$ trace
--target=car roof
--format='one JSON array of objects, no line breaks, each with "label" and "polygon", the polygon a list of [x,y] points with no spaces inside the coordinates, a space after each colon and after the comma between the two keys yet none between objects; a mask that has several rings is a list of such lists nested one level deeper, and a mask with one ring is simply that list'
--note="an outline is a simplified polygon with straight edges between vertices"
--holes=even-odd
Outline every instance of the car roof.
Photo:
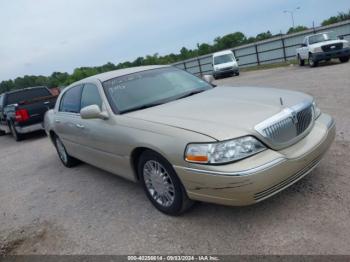
[{"label": "car roof", "polygon": [[116,77],[120,77],[121,76],[139,72],[149,70],[161,68],[170,67],[169,65],[152,65],[150,66],[144,66],[134,67],[116,70],[111,71],[99,74],[86,78],[74,83],[75,84],[79,83],[80,82],[84,82],[88,80],[95,79],[99,80],[99,81],[103,82]]},{"label": "car roof", "polygon": [[311,37],[317,35],[328,34],[333,32],[329,31],[325,31],[327,32],[322,32],[311,34],[313,35],[309,35],[306,37]]},{"label": "car roof", "polygon": [[234,53],[230,50],[227,50],[223,51],[217,52],[213,54],[213,57],[223,55],[230,54]]},{"label": "car roof", "polygon": [[13,90],[6,92],[2,93],[5,94],[5,93],[7,94],[11,94],[24,91],[26,90],[39,89],[43,88],[47,89],[47,87],[45,86],[37,86],[35,87],[30,87],[19,89]]}]

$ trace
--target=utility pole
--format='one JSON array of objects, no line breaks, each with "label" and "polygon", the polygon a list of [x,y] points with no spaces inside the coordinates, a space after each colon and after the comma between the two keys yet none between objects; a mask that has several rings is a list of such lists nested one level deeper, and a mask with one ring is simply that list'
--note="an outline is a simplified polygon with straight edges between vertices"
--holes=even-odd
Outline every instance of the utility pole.
[{"label": "utility pole", "polygon": [[295,11],[300,10],[300,7],[296,7],[295,9],[291,10],[286,10],[282,11],[285,13],[289,13],[291,15],[292,23],[292,28],[296,27],[295,26],[294,19],[294,12],[297,12]]}]

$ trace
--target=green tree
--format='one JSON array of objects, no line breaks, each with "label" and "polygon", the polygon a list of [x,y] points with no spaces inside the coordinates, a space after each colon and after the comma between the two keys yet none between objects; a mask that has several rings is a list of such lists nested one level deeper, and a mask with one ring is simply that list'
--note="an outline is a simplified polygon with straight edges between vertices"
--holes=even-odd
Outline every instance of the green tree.
[{"label": "green tree", "polygon": [[289,34],[299,32],[304,31],[308,29],[306,26],[298,25],[300,26],[294,27],[290,27],[288,31],[287,30],[287,34]]},{"label": "green tree", "polygon": [[350,9],[346,12],[339,12],[337,16],[332,16],[329,18],[325,20],[320,24],[323,26],[324,26],[332,24],[343,21],[348,20],[350,19]]},{"label": "green tree", "polygon": [[273,36],[271,32],[269,30],[266,32],[261,33],[256,36],[255,41],[259,41],[267,39],[272,37]]}]

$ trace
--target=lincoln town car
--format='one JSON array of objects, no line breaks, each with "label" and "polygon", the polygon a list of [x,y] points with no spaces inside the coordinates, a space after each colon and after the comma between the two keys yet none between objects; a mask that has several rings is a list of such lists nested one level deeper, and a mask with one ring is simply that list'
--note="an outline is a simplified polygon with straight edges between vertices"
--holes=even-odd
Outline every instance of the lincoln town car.
[{"label": "lincoln town car", "polygon": [[112,173],[141,184],[149,200],[158,210],[170,215],[178,215],[190,208],[195,201],[201,201],[233,206],[241,206],[257,203],[274,195],[301,179],[315,168],[329,148],[335,137],[335,122],[331,116],[320,111],[314,98],[308,94],[282,89],[251,87],[214,86],[210,77],[200,78],[180,69],[170,66],[145,66],[107,72],[84,79],[72,84],[64,89],[59,96],[54,109],[48,111],[45,116],[44,127],[57,151],[59,158],[65,166],[70,167],[82,161]]}]

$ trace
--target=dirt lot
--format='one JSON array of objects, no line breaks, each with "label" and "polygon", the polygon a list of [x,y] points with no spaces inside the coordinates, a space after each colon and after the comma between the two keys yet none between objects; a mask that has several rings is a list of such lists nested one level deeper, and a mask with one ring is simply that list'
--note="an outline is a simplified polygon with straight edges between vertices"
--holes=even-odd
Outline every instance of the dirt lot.
[{"label": "dirt lot", "polygon": [[242,73],[241,76],[219,80],[217,83],[235,85],[269,86],[304,91],[315,96],[322,110],[333,115],[337,122],[337,136],[335,142],[322,162],[311,174],[280,194],[254,206],[235,208],[201,203],[188,213],[181,217],[169,217],[162,214],[152,207],[139,186],[88,165],[84,164],[72,169],[67,169],[60,163],[52,145],[43,134],[33,134],[25,141],[17,143],[9,136],[0,137],[0,253],[19,254],[167,254],[313,254],[350,254],[350,83],[350,63],[323,66],[313,69],[294,66],[283,68]]}]

